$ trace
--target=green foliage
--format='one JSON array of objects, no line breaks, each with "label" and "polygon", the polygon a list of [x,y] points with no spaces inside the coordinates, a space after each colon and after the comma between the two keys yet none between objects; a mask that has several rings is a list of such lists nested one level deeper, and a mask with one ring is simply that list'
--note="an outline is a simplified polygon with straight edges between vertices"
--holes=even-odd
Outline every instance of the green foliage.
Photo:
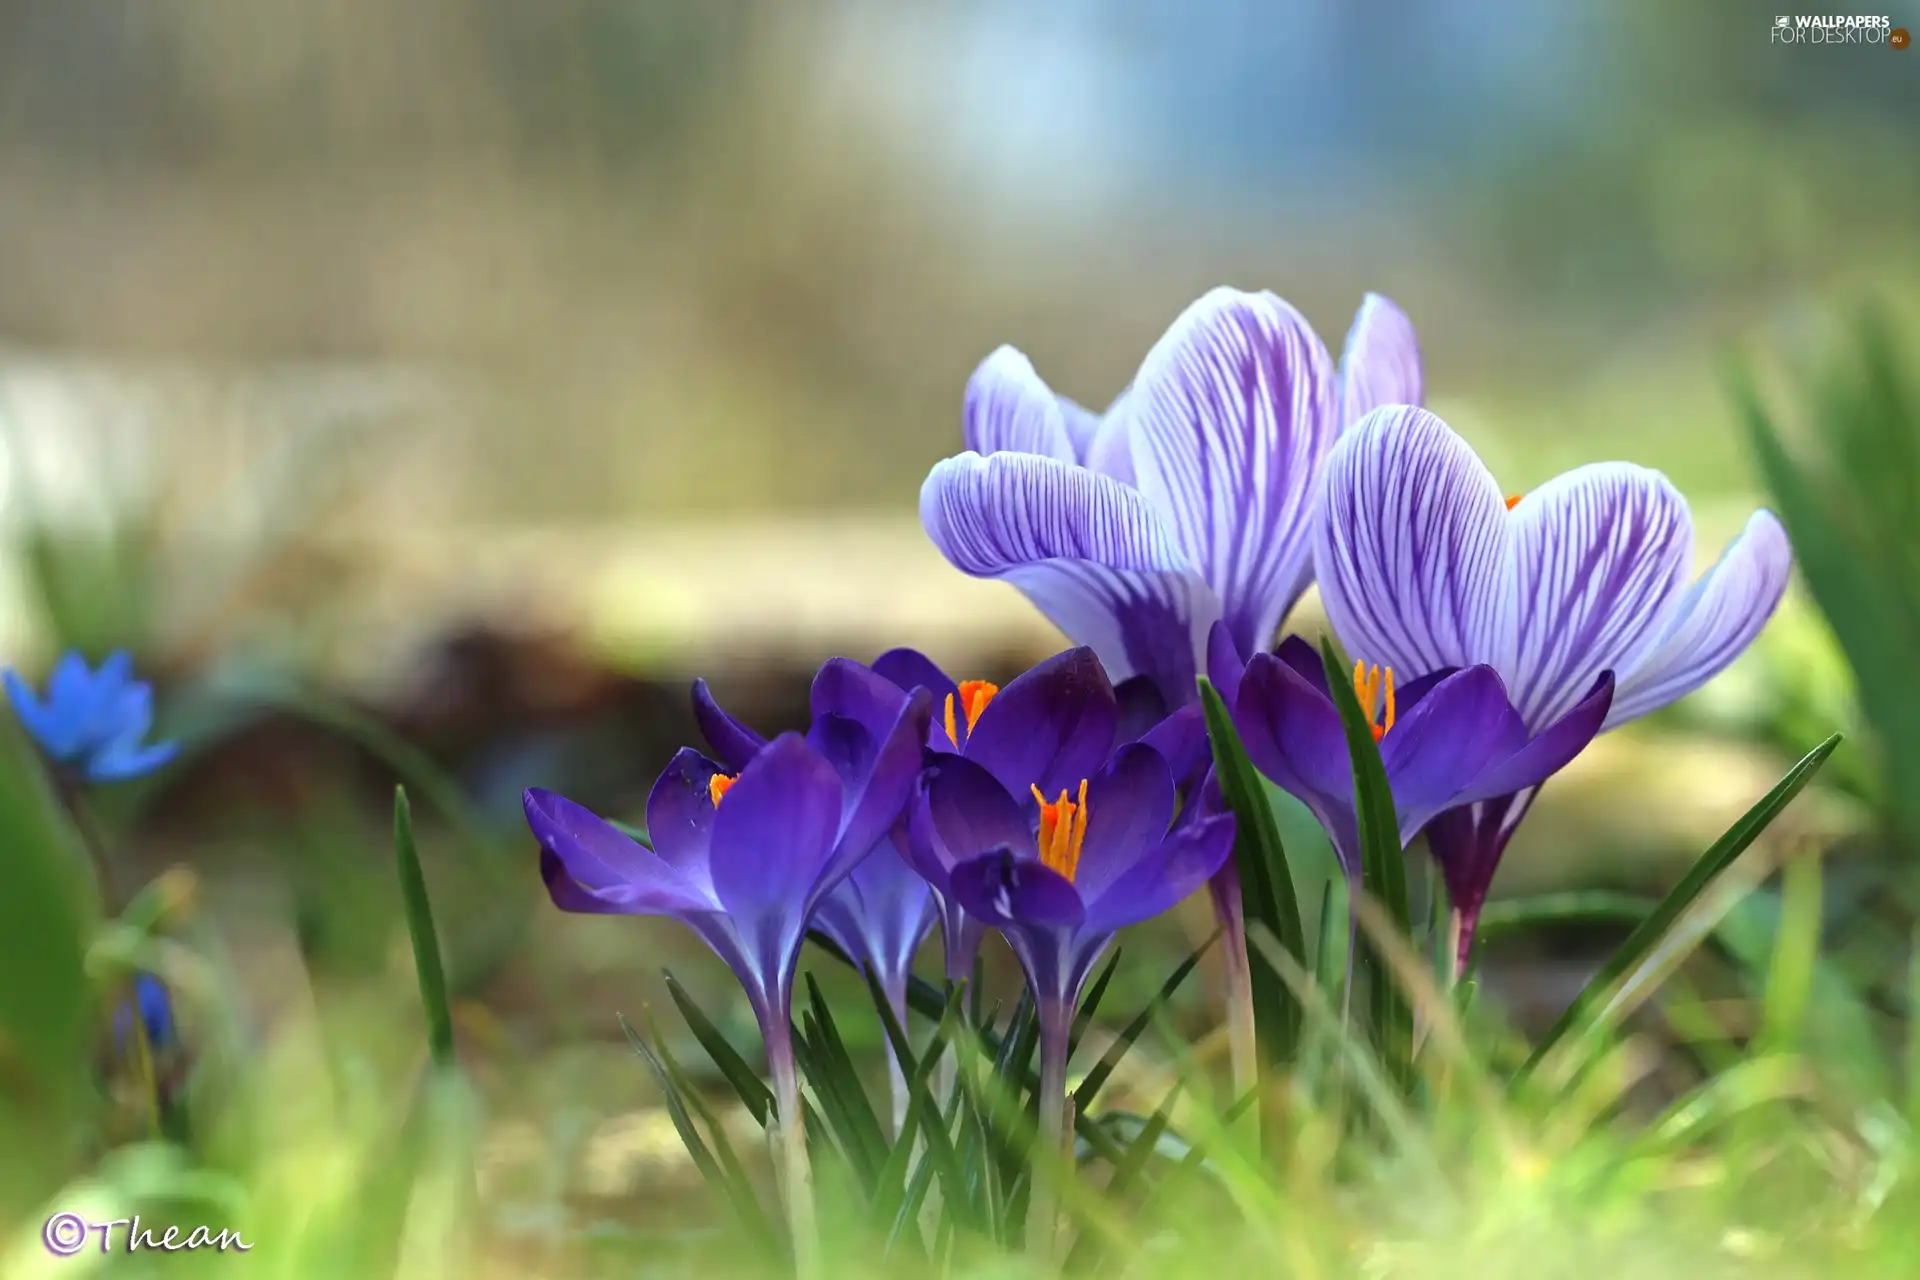
[{"label": "green foliage", "polygon": [[1889,321],[1879,311],[1863,314],[1844,355],[1804,375],[1799,414],[1803,429],[1797,442],[1765,403],[1750,374],[1735,372],[1734,394],[1766,481],[1793,545],[1800,573],[1847,658],[1862,696],[1860,707],[1878,742],[1890,817],[1911,837],[1920,833],[1920,689],[1906,677],[1920,660],[1920,530],[1913,517],[1920,508],[1920,401]]}]

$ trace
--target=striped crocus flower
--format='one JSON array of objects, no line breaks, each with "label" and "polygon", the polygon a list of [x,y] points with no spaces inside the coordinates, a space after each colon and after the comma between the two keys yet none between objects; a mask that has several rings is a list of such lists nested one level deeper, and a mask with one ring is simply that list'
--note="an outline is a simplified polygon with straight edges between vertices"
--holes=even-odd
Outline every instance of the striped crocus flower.
[{"label": "striped crocus flower", "polygon": [[1169,710],[1192,702],[1209,627],[1222,618],[1241,653],[1263,652],[1311,579],[1311,538],[1321,466],[1340,430],[1377,405],[1421,402],[1420,362],[1412,325],[1390,301],[1370,294],[1357,313],[1337,372],[1322,342],[1298,311],[1272,294],[1216,288],[1191,305],[1149,352],[1134,381],[1104,415],[1095,415],[1052,392],[1022,353],[1003,346],[978,366],[967,387],[963,418],[967,451],[937,464],[922,487],[921,519],[948,561],[969,575],[1012,582],[1075,643],[1094,648],[1115,682],[1145,676]]},{"label": "striped crocus flower", "polygon": [[[1374,411],[1334,447],[1325,472],[1325,514],[1315,541],[1318,578],[1330,621],[1350,653],[1414,678],[1483,663],[1497,672],[1526,730],[1543,737],[1579,710],[1605,676],[1615,688],[1601,728],[1613,728],[1669,704],[1719,673],[1751,643],[1782,598],[1793,560],[1784,531],[1772,513],[1757,510],[1714,566],[1690,582],[1695,535],[1687,502],[1661,473],[1623,462],[1590,464],[1558,476],[1525,496],[1507,496],[1471,448],[1438,418],[1418,408],[1394,407]],[[1500,857],[1538,790],[1538,781],[1437,815],[1425,831],[1453,899],[1463,958]]]}]

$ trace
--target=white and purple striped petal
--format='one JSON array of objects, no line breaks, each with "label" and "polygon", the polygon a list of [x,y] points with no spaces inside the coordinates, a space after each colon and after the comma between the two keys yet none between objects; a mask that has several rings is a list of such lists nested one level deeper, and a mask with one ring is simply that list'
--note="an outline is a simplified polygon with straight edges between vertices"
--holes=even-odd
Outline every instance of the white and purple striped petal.
[{"label": "white and purple striped petal", "polygon": [[1196,653],[1220,607],[1170,532],[1141,494],[1110,477],[1052,459],[1017,453],[965,453],[937,464],[922,487],[920,515],[930,537],[952,565],[973,576],[1008,581],[1020,589],[1068,637],[1095,650],[1116,682],[1137,674],[1150,675],[1170,697],[1185,700],[1193,686]]},{"label": "white and purple striped petal", "polygon": [[1747,648],[1771,616],[1783,596],[1792,567],[1792,552],[1783,527],[1771,511],[1755,511],[1745,528],[1669,614],[1659,643],[1621,682],[1606,724],[1610,728],[1658,709],[1694,690],[1725,668]]},{"label": "white and purple striped petal", "polygon": [[1338,372],[1339,423],[1350,428],[1375,408],[1398,405],[1419,406],[1423,404],[1423,372],[1418,339],[1410,320],[1391,300],[1371,292],[1366,295],[1345,340]]},{"label": "white and purple striped petal", "polygon": [[1510,514],[1515,647],[1510,676],[1515,703],[1530,725],[1543,726],[1573,709],[1603,672],[1634,672],[1659,642],[1665,618],[1684,591],[1693,545],[1691,517],[1684,499],[1661,473],[1624,463],[1591,464],[1563,474],[1523,498]]},{"label": "white and purple striped petal", "polygon": [[1434,415],[1414,407],[1391,407],[1373,411],[1334,447],[1325,472],[1325,516],[1317,530],[1316,561],[1321,595],[1333,628],[1353,655],[1409,675],[1487,662],[1506,675],[1512,662],[1512,632],[1507,543],[1508,515],[1497,484],[1470,447]]},{"label": "white and purple striped petal", "polygon": [[1335,435],[1333,369],[1326,349],[1305,319],[1291,306],[1269,293],[1250,294],[1219,287],[1189,307],[1148,354],[1122,410],[1139,491],[1156,507],[1189,562],[1218,598],[1237,646],[1248,654],[1269,648],[1280,623],[1306,585],[1317,474]]},{"label": "white and purple striped petal", "polygon": [[1079,461],[1063,403],[1039,376],[1028,358],[1012,346],[1001,346],[981,362],[967,383],[963,407],[963,434],[967,449],[983,455],[1005,452],[1035,454],[1071,463]]}]

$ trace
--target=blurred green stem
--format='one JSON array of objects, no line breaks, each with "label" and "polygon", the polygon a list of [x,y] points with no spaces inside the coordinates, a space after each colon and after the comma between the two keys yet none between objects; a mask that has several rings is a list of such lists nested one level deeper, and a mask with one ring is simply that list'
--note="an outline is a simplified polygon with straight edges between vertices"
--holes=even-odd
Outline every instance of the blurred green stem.
[{"label": "blurred green stem", "polygon": [[86,797],[84,785],[61,774],[56,770],[52,775],[56,792],[79,838],[84,854],[88,883],[97,913],[104,917],[110,909],[111,865],[109,859],[109,844],[104,830],[96,818]]},{"label": "blurred green stem", "polygon": [[1058,1216],[1054,1166],[1067,1149],[1066,1083],[1073,1005],[1071,1000],[1048,1000],[1041,1003],[1039,1036],[1040,1066],[1036,1151],[1049,1153],[1030,1162],[1031,1189],[1026,1225],[1029,1256],[1044,1269],[1052,1268],[1057,1252]]},{"label": "blurred green stem", "polygon": [[1228,935],[1223,951],[1226,983],[1227,1023],[1233,1094],[1237,1098],[1257,1087],[1258,1067],[1251,970],[1242,930]]},{"label": "blurred green stem", "polygon": [[822,1274],[821,1250],[815,1211],[811,1169],[806,1146],[803,1099],[791,1038],[791,1023],[784,1018],[770,1018],[764,1035],[776,1107],[776,1153],[782,1193],[788,1219],[797,1280],[819,1280]]}]

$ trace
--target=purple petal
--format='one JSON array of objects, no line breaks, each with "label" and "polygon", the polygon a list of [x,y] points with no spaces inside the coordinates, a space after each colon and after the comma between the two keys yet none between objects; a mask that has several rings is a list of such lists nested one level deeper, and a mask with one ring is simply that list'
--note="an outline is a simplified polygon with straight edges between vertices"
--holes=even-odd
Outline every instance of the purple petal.
[{"label": "purple petal", "polygon": [[1206,662],[1208,679],[1220,693],[1226,705],[1230,708],[1237,698],[1239,684],[1245,669],[1245,659],[1235,643],[1227,624],[1223,620],[1215,623],[1209,632],[1206,655]]},{"label": "purple petal", "polygon": [[1189,793],[1212,765],[1212,754],[1202,707],[1197,703],[1191,703],[1171,714],[1137,740],[1163,757],[1178,789]]},{"label": "purple petal", "polygon": [[[699,883],[582,807],[551,792],[531,788],[524,793],[523,806],[528,825],[543,851],[542,871],[556,905],[566,910],[637,914],[680,914],[713,909],[718,905]],[[558,864],[559,879],[547,865],[550,859]],[[596,905],[583,905],[582,894]]]},{"label": "purple petal", "polygon": [[696,679],[692,686],[692,702],[695,719],[703,737],[718,759],[732,772],[739,772],[767,744],[764,736],[745,725],[719,707],[704,679]]},{"label": "purple petal", "polygon": [[1081,922],[1086,908],[1072,883],[1037,860],[1020,857],[1005,849],[959,863],[950,874],[951,893],[970,915],[1001,928],[1071,929]]},{"label": "purple petal", "polygon": [[1182,902],[1221,871],[1232,851],[1236,825],[1231,815],[1208,817],[1182,827],[1150,846],[1097,896],[1083,887],[1082,891],[1090,900],[1082,930],[1087,933],[1108,933],[1157,916]]},{"label": "purple petal", "polygon": [[946,877],[957,864],[1008,846],[1025,855],[1038,856],[1033,829],[1021,804],[986,770],[961,756],[941,755],[921,776],[919,794],[910,815],[911,854],[917,867],[937,887],[943,887]]},{"label": "purple petal", "polygon": [[840,878],[896,825],[907,804],[920,771],[929,721],[930,693],[919,688],[909,695],[877,746],[863,782],[846,788],[834,859],[824,878],[829,883]]},{"label": "purple petal", "polygon": [[1741,535],[1726,548],[1718,562],[1693,585],[1664,623],[1662,640],[1634,668],[1625,671],[1606,723],[1609,729],[1651,712],[1691,692],[1730,664],[1755,638],[1782,598],[1792,567],[1792,551],[1783,528],[1771,512],[1755,511]]},{"label": "purple petal", "polygon": [[968,449],[984,456],[1004,451],[1052,457],[1071,464],[1078,459],[1059,400],[1039,376],[1026,356],[1010,346],[1002,346],[989,355],[978,367],[967,383],[963,412],[964,441]]},{"label": "purple petal", "polygon": [[1262,774],[1306,805],[1326,831],[1344,868],[1358,875],[1358,846],[1350,761],[1340,716],[1330,699],[1278,656],[1261,654],[1248,665],[1233,712],[1233,720],[1253,763]]},{"label": "purple petal", "polygon": [[937,707],[947,696],[957,694],[957,683],[921,652],[910,648],[896,648],[880,655],[872,665],[873,672],[891,682],[904,692],[919,687],[928,689],[933,696]]},{"label": "purple petal", "polygon": [[834,768],[848,795],[854,793],[864,786],[877,756],[879,743],[865,725],[845,716],[826,714],[814,719],[805,736],[807,743]]},{"label": "purple petal", "polygon": [[1088,781],[1086,833],[1074,879],[1075,886],[1086,900],[1093,901],[1164,840],[1174,815],[1176,798],[1174,780],[1165,759],[1152,747],[1136,743],[1124,746]]},{"label": "purple petal", "polygon": [[1441,668],[1403,684],[1396,682],[1396,701],[1400,713],[1404,714],[1416,706],[1438,685],[1464,668]]},{"label": "purple petal", "polygon": [[970,453],[943,460],[930,472],[921,492],[921,516],[929,536],[949,562],[968,575],[1012,582],[1072,641],[1095,648],[1114,680],[1147,673],[1176,702],[1193,682],[1194,658],[1220,606],[1143,495],[1113,478],[1046,458],[1006,453],[985,457]]},{"label": "purple petal", "polygon": [[652,788],[647,803],[648,835],[658,856],[700,885],[710,885],[707,870],[714,812],[710,781],[724,770],[695,751],[683,748],[675,754]]},{"label": "purple petal", "polygon": [[1247,666],[1232,715],[1252,763],[1265,776],[1310,806],[1325,804],[1352,809],[1352,771],[1339,712],[1325,694],[1308,683],[1288,664],[1272,655],[1257,655]]},{"label": "purple petal", "polygon": [[1529,808],[1537,792],[1530,790],[1513,795],[1496,797],[1485,802],[1450,809],[1437,816],[1426,829],[1427,844],[1442,873],[1452,906],[1469,926],[1463,933],[1459,957],[1464,962],[1472,941],[1471,923],[1476,920],[1492,883],[1506,845]]},{"label": "purple petal", "polygon": [[1113,686],[1118,712],[1118,724],[1115,740],[1121,742],[1137,741],[1168,717],[1167,700],[1150,677],[1134,676]]},{"label": "purple petal", "polygon": [[1318,580],[1329,621],[1354,658],[1413,674],[1488,661],[1500,670],[1512,647],[1508,579],[1508,516],[1499,487],[1469,446],[1435,416],[1415,407],[1376,409],[1334,446],[1326,471],[1326,513],[1315,544]]},{"label": "purple petal", "polygon": [[897,978],[909,971],[916,952],[935,921],[935,906],[932,888],[905,859],[891,840],[882,841],[817,906],[812,922],[849,956],[870,967],[880,979]]},{"label": "purple petal", "polygon": [[1036,785],[1049,796],[1061,788],[1071,788],[1094,773],[1110,754],[1118,724],[1118,708],[1113,689],[1093,649],[1082,648],[1065,651],[1023,673],[993,697],[967,736],[965,757],[987,769],[1009,793],[1017,795]]},{"label": "purple petal", "polygon": [[1112,478],[1129,487],[1138,488],[1133,464],[1131,440],[1125,415],[1120,411],[1130,398],[1131,388],[1120,394],[1109,407],[1083,456],[1083,465],[1094,471]]},{"label": "purple petal", "polygon": [[1163,515],[1189,560],[1217,595],[1236,642],[1244,654],[1266,649],[1306,581],[1319,469],[1335,433],[1332,365],[1321,341],[1298,311],[1273,295],[1217,288],[1188,307],[1144,360],[1124,410],[1139,489]]},{"label": "purple petal", "polygon": [[1056,402],[1060,411],[1064,430],[1072,449],[1073,459],[1081,465],[1089,465],[1090,454],[1103,426],[1103,416],[1088,409],[1068,397],[1056,395]]},{"label": "purple petal", "polygon": [[539,857],[540,874],[554,905],[561,910],[572,913],[625,914],[620,907],[588,891],[569,875],[562,860],[549,850],[542,848]]},{"label": "purple petal", "polygon": [[1501,665],[1516,707],[1531,727],[1540,728],[1565,714],[1587,694],[1602,671],[1634,671],[1663,640],[1661,624],[1684,589],[1693,547],[1691,519],[1684,499],[1659,472],[1624,463],[1591,464],[1561,475],[1525,497],[1512,511],[1516,649],[1510,666]]},{"label": "purple petal", "polygon": [[907,694],[896,682],[851,659],[836,656],[819,667],[810,691],[810,712],[814,719],[830,715],[848,718],[864,726],[876,742],[889,731],[906,702]]},{"label": "purple petal", "polygon": [[1380,741],[1381,755],[1400,822],[1400,843],[1405,846],[1434,815],[1456,803],[1469,784],[1484,771],[1491,760],[1510,756],[1527,744],[1527,731],[1509,702],[1502,682],[1491,666],[1468,667],[1436,685],[1414,708],[1402,715]]},{"label": "purple petal", "polygon": [[1456,803],[1485,800],[1535,788],[1573,760],[1602,729],[1614,697],[1614,683],[1610,674],[1603,674],[1589,695],[1570,712],[1553,723],[1514,754],[1496,753]]},{"label": "purple petal", "polygon": [[1349,428],[1375,408],[1396,405],[1419,406],[1423,404],[1422,364],[1417,337],[1409,319],[1392,301],[1378,294],[1367,293],[1345,340],[1339,368],[1340,422]]},{"label": "purple petal", "polygon": [[715,811],[711,838],[710,869],[716,898],[731,916],[743,937],[758,938],[798,931],[815,898],[841,826],[842,786],[832,766],[795,734],[783,734],[771,742],[740,774]]},{"label": "purple petal", "polygon": [[1291,635],[1284,639],[1275,651],[1275,657],[1290,668],[1324,697],[1331,699],[1331,692],[1320,651],[1303,637]]}]

